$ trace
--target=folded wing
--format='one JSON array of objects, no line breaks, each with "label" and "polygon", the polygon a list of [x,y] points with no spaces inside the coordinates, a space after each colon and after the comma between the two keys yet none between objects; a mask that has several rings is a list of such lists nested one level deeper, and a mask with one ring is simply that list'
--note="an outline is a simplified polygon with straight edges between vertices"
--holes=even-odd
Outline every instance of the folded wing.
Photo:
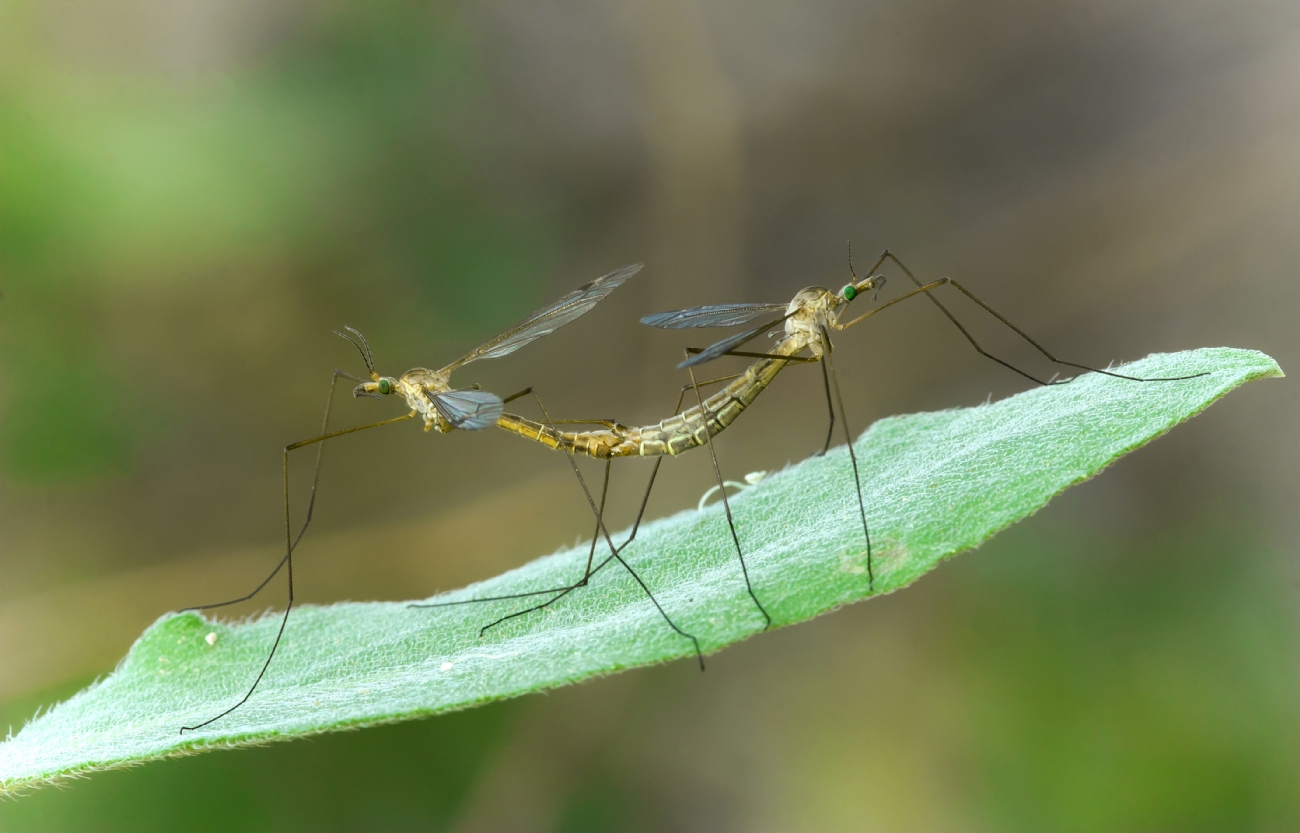
[{"label": "folded wing", "polygon": [[425,392],[441,417],[458,429],[471,430],[481,430],[494,426],[504,410],[504,402],[497,396],[489,392],[475,389],[464,389],[439,393]]},{"label": "folded wing", "polygon": [[780,324],[794,313],[789,313],[781,318],[770,321],[759,326],[715,343],[677,365],[679,369],[693,367],[713,360],[741,346],[746,342],[756,337],[765,331]]},{"label": "folded wing", "polygon": [[746,323],[758,317],[780,312],[786,309],[787,304],[726,304],[720,305],[704,306],[681,310],[658,313],[641,318],[641,323],[664,329],[673,329],[719,327],[733,326]]}]

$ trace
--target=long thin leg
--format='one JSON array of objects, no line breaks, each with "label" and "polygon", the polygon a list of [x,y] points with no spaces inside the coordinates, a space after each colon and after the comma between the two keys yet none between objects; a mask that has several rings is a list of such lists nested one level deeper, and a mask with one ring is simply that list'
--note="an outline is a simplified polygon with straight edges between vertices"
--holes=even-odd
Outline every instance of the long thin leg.
[{"label": "long thin leg", "polygon": [[[669,626],[680,635],[691,640],[695,648],[700,668],[704,670],[704,662],[698,639],[682,629],[671,619],[642,579],[622,557],[618,548],[614,546],[612,539],[604,523],[602,513],[598,511],[574,458],[568,448],[562,448],[578,480],[590,507],[595,515],[600,533],[606,542],[611,554],[638,584]],[[554,425],[538,394],[532,390],[532,394],[549,426],[554,431]]]},{"label": "long thin leg", "polygon": [[[607,557],[595,567],[591,568],[591,558],[594,554],[595,540],[594,535],[586,572],[582,579],[571,584],[539,590],[496,596],[439,602],[412,604],[408,607],[442,607],[516,599],[542,595],[557,594],[555,598],[535,607],[522,611],[507,618],[542,609],[552,604],[570,592],[586,585],[592,576],[613,560],[612,556]],[[637,516],[630,534],[616,549],[620,552],[634,541],[647,506],[663,457],[659,456],[655,462]],[[552,424],[599,424],[613,428],[617,423],[612,420],[553,420]],[[743,374],[733,374],[704,381],[699,384],[705,386],[733,380]],[[680,412],[685,393],[693,388],[688,384],[682,387],[673,414]],[[600,513],[603,517],[604,505],[604,493],[608,486],[609,470],[609,461],[607,461]],[[507,403],[530,393],[529,389],[503,399]],[[484,627],[484,631],[505,619],[500,619]]]},{"label": "long thin leg", "polygon": [[[545,609],[586,584],[577,583],[564,587],[503,596],[476,599],[422,606],[440,606],[519,598],[554,593],[554,597],[532,607],[509,614],[490,623],[481,629],[481,633],[509,619]],[[659,457],[655,462],[640,508],[630,535],[618,548],[619,553],[635,540],[641,522],[644,515],[648,500],[663,458]],[[588,573],[589,579],[615,559],[614,554],[606,557]]]},{"label": "long thin leg", "polygon": [[[765,630],[771,626],[772,619],[757,597],[752,586],[734,523],[724,482],[712,443],[712,432],[709,427],[709,414],[704,407],[703,400],[694,376],[693,367],[687,367],[703,419],[703,429],[706,436],[706,445],[709,451],[722,499],[728,524],[742,569],[747,591],[765,619]],[[689,349],[686,354],[689,359],[690,354]]]},{"label": "long thin leg", "polygon": [[283,483],[285,499],[285,517],[286,553],[282,561],[286,569],[288,588],[288,602],[277,633],[267,657],[256,678],[244,696],[233,706],[209,719],[195,725],[182,727],[179,733],[196,730],[208,725],[238,709],[251,697],[268,669],[282,638],[294,600],[292,554],[297,541],[293,538],[289,499],[289,456],[291,451],[338,437],[410,419],[416,415],[416,410],[407,414],[394,418],[370,424],[328,433],[286,446],[283,453]]},{"label": "long thin leg", "polygon": [[[817,357],[791,356],[774,353],[764,353],[729,350],[717,354],[716,358],[724,356],[733,356],[757,358],[779,359],[785,361],[809,363],[820,361]],[[687,354],[696,354],[704,352],[708,348],[686,347]],[[737,378],[742,374],[734,374],[734,375],[711,381],[719,381]],[[693,389],[689,384],[683,387],[688,391]],[[700,382],[701,387],[711,382]]]},{"label": "long thin leg", "polygon": [[[868,549],[868,565],[869,589],[874,589],[874,576],[872,564],[872,547],[866,519],[857,464],[847,423],[847,419],[833,366],[830,362],[831,341],[828,332],[823,328],[824,341],[826,348],[824,353],[825,361],[822,366],[829,418],[829,425],[827,438],[821,454],[829,450],[835,422],[835,409],[832,400],[832,379],[834,379],[835,396],[839,399],[840,410],[845,422],[844,429],[855,474],[855,481]],[[741,552],[737,534],[733,523],[720,472],[716,458],[713,454],[710,434],[708,442],[715,470],[720,486],[719,490],[723,495],[726,513],[738,554]],[[929,286],[925,286],[894,299],[840,328],[842,329],[888,306],[947,282],[950,280],[945,278]],[[735,355],[770,358],[784,358],[796,361],[822,361],[816,357],[788,357],[774,354],[747,353],[739,351],[728,351],[719,355]],[[758,601],[749,583],[747,570],[741,553],[741,564],[751,596],[766,617],[767,612]],[[687,348],[687,355],[702,352],[703,348]],[[770,627],[770,616],[767,625]],[[703,407],[701,399],[701,411]]]},{"label": "long thin leg", "polygon": [[[632,567],[620,556],[619,548],[615,547],[603,520],[602,511],[598,508],[570,450],[566,448],[561,447],[582,489],[591,510],[596,518],[599,533],[604,539],[611,553],[610,558],[618,561],[637,583],[669,626],[680,635],[691,640],[694,646],[701,669],[705,667],[698,639],[678,626],[668,615],[645,583]],[[554,423],[539,396],[531,387],[511,398],[531,394],[538,405],[548,426],[554,431]],[[525,610],[503,617],[496,622],[491,623],[480,630],[480,636],[489,628],[499,623],[531,611]],[[566,593],[577,588],[569,588]]]},{"label": "long thin leg", "polygon": [[[596,545],[600,531],[600,523],[598,519],[593,535],[583,578],[578,582],[578,586],[585,586],[588,582],[592,572],[592,567]],[[602,518],[605,509],[610,475],[611,459],[606,459],[601,495],[597,518]]]},{"label": "long thin leg", "polygon": [[[829,370],[829,378],[833,380],[834,393],[842,418],[844,432],[854,474],[855,485],[862,524],[867,545],[867,567],[869,582],[869,591],[874,589],[874,576],[871,540],[866,516],[859,469],[847,417],[837,376],[833,365],[832,352],[829,333],[823,327],[823,332],[826,348],[823,354],[824,360],[823,367]],[[828,398],[830,392],[828,387]]]},{"label": "long thin leg", "polygon": [[[656,459],[633,526],[628,538],[617,547],[619,553],[634,541],[648,504],[648,500],[656,480],[657,474],[664,458],[660,455]],[[531,612],[548,606],[575,589],[585,585],[585,581],[564,587],[543,591],[538,591],[507,597],[494,597],[498,598],[515,598],[526,595],[538,595],[553,592],[561,594],[554,599],[549,600],[543,604],[522,612]],[[738,378],[741,374],[733,374],[708,380],[698,383],[702,386],[712,385]],[[682,387],[672,415],[679,414],[687,390],[691,390],[693,386],[689,384]],[[613,560],[613,556],[609,556],[593,569],[588,570],[588,577],[596,573]],[[478,599],[466,601],[487,601],[492,599]]]},{"label": "long thin leg", "polygon": [[[554,597],[542,603],[501,618],[483,628],[483,631],[505,620],[546,608],[563,598],[573,591],[584,585],[579,582],[566,587],[509,596],[444,603],[449,604],[467,603],[524,596],[556,593]],[[660,455],[655,462],[630,535],[618,548],[619,553],[634,541],[645,513],[658,472],[664,458]],[[679,413],[687,391],[691,390],[696,386],[690,384],[682,386],[673,414]],[[701,387],[737,379],[741,374],[733,374],[726,376],[700,382]],[[590,570],[588,576],[593,576],[615,559],[612,554]],[[705,667],[701,658],[701,671]]]},{"label": "long thin leg", "polygon": [[[572,584],[540,590],[486,597],[438,602],[408,604],[408,608],[436,608],[526,598],[534,596],[558,593],[563,594],[586,585],[591,577],[600,567],[593,569],[594,552],[600,536],[600,530],[598,525],[593,536],[583,577]],[[598,511],[603,517],[609,481],[610,461],[606,460],[601,499]],[[486,630],[505,619],[499,619],[480,629],[480,636]],[[621,550],[632,539],[630,538],[617,548]],[[612,559],[607,557],[599,566],[603,566]]]},{"label": "long thin leg", "polygon": [[[824,455],[829,449],[832,440],[835,421],[835,410],[832,402],[831,393],[831,389],[827,367],[827,363],[823,361],[822,365],[823,377],[828,408],[829,420],[828,431],[824,446],[820,454]],[[829,348],[829,338],[827,338],[827,345]]]},{"label": "long thin leg", "polygon": [[[1131,381],[1151,382],[1164,381],[1181,381],[1208,375],[1203,373],[1177,377],[1153,377],[1147,378],[1135,377],[1059,359],[1020,329],[956,281],[945,279],[955,288],[998,320],[1028,343],[1051,362],[1060,365]],[[1072,381],[1075,377],[1059,380],[1042,380],[986,351],[943,303],[928,291],[934,284],[923,285],[899,259],[886,249],[867,274],[871,273],[886,260],[892,260],[917,287],[927,286],[926,295],[958,329],[979,354],[1040,385],[1063,384]],[[850,326],[867,316],[863,316],[843,326]]]},{"label": "long thin leg", "polygon": [[[285,566],[287,556],[281,559],[270,573],[256,588],[246,595],[222,602],[181,608],[181,612],[212,609],[247,601],[257,595],[278,573]],[[324,447],[323,443],[318,449],[308,506],[303,524],[292,543],[291,550],[300,542],[312,518]],[[337,382],[340,377],[359,382],[363,380],[342,370],[335,370],[332,377],[321,429],[323,435],[328,429],[328,424]]]},{"label": "long thin leg", "polygon": [[[771,353],[760,353],[731,350],[719,354],[719,356],[736,356],[756,358],[771,358],[797,362],[817,362],[821,360],[817,357],[787,356]],[[835,414],[831,399],[830,381],[826,374],[826,369],[823,364],[823,376],[827,400],[829,420],[828,433],[823,449],[819,454],[823,454],[828,451],[833,435],[835,420]],[[688,354],[697,354],[708,348],[687,347]]]}]

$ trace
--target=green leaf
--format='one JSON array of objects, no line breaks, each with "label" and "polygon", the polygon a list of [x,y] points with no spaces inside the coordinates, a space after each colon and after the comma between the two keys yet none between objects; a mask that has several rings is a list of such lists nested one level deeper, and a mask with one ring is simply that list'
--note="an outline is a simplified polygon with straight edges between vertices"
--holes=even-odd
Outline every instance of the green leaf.
[{"label": "green leaf", "polygon": [[[515,619],[478,638],[479,626],[521,605],[509,602],[416,610],[399,603],[353,603],[295,609],[275,661],[249,703],[201,731],[179,735],[179,727],[207,719],[238,701],[258,670],[278,626],[278,615],[242,624],[214,624],[195,614],[167,615],[149,628],[111,675],[36,719],[0,747],[0,789],[12,791],[53,779],[209,748],[242,745],[434,714],[571,683],[624,669],[692,655],[691,643],[672,631],[626,573],[611,568],[547,612]],[[955,553],[977,546],[999,530],[1039,509],[1056,494],[1173,427],[1247,380],[1282,375],[1274,360],[1258,352],[1220,348],[1152,356],[1122,368],[1124,373],[1146,377],[1208,374],[1181,382],[1137,383],[1090,373],[1067,385],[1035,389],[991,405],[884,419],[856,441],[875,553],[876,595],[905,587]],[[755,587],[778,626],[799,622],[869,596],[864,547],[847,450],[841,447],[775,474],[731,500]],[[669,613],[708,653],[762,631],[762,619],[746,593],[720,505],[651,522],[624,553]],[[587,553],[580,547],[544,557],[508,573],[451,595],[457,599],[552,587],[579,576]]]}]

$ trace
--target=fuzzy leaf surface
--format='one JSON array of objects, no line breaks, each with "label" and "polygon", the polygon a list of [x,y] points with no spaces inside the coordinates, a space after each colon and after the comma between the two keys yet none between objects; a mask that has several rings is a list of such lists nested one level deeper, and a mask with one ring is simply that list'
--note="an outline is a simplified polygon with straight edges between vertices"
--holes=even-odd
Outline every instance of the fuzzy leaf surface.
[{"label": "fuzzy leaf surface", "polygon": [[[165,615],[147,630],[109,676],[41,715],[0,746],[0,791],[13,791],[60,778],[175,755],[425,716],[547,689],[626,669],[693,656],[691,643],[671,630],[628,575],[613,565],[548,612],[514,619],[479,638],[479,626],[521,606],[510,602],[415,610],[402,603],[352,603],[295,608],[276,659],[250,702],[201,731],[180,735],[179,728],[219,713],[238,700],[254,677],[280,623],[277,615],[239,624],[216,623],[194,613]],[[1273,359],[1254,351],[1215,348],[1150,356],[1116,370],[1139,377],[1209,374],[1187,381],[1138,383],[1090,373],[1067,385],[1034,389],[989,405],[883,419],[855,442],[874,547],[875,591],[868,590],[865,544],[846,447],[789,467],[731,499],[754,585],[778,627],[801,622],[845,604],[903,588],[950,556],[969,549],[1045,505],[1052,497],[1189,418],[1246,380],[1283,375]],[[647,523],[624,554],[679,626],[698,637],[706,654],[761,632],[763,620],[746,593],[720,504]],[[443,596],[448,599],[524,592],[563,584],[580,575],[587,551],[582,546],[548,555],[498,577]]]}]

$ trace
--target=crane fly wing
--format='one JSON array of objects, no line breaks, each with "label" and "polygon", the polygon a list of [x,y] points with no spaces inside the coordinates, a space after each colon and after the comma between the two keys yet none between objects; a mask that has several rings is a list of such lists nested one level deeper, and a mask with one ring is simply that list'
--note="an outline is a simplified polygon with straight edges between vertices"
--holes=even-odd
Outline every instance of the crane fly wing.
[{"label": "crane fly wing", "polygon": [[726,304],[720,305],[704,306],[681,310],[658,313],[640,319],[641,323],[664,329],[675,329],[736,326],[745,323],[764,315],[780,312],[787,308],[788,304]]},{"label": "crane fly wing", "polygon": [[615,289],[643,268],[643,263],[634,263],[609,273],[586,284],[532,314],[460,359],[443,368],[443,374],[476,360],[504,356],[533,341],[549,334],[586,313]]},{"label": "crane fly wing", "polygon": [[694,355],[677,365],[678,369],[693,367],[713,360],[740,346],[751,339],[756,337],[766,330],[779,324],[791,315],[789,314],[782,318],[774,320],[715,343],[702,351]]},{"label": "crane fly wing", "polygon": [[504,410],[504,402],[497,396],[489,392],[475,389],[465,389],[437,393],[425,391],[428,397],[441,417],[458,429],[479,430],[493,427]]}]

